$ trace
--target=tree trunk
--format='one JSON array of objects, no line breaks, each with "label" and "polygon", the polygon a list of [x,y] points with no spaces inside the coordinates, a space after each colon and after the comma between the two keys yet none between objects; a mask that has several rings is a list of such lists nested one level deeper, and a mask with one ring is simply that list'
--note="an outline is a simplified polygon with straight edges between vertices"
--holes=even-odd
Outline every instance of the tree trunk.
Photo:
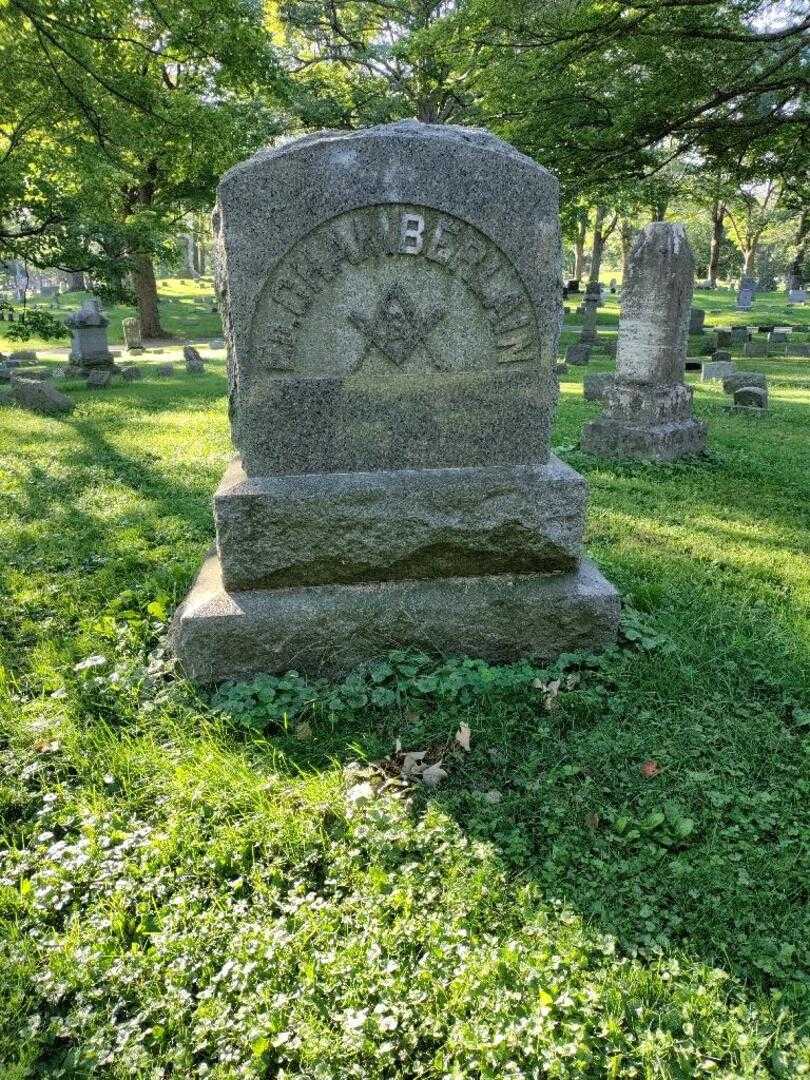
[{"label": "tree trunk", "polygon": [[615,226],[615,216],[612,224],[608,229],[604,229],[606,211],[604,206],[598,205],[596,211],[589,278],[589,283],[598,283],[605,243]]},{"label": "tree trunk", "polygon": [[573,279],[581,280],[584,275],[584,268],[585,264],[584,249],[589,219],[589,211],[583,210],[580,215],[574,248],[575,258],[574,257]]},{"label": "tree trunk", "polygon": [[757,251],[757,245],[755,241],[751,247],[743,251],[743,266],[742,273],[744,277],[753,277],[755,269],[755,259]]},{"label": "tree trunk", "polygon": [[620,231],[622,255],[622,285],[626,281],[629,273],[629,263],[635,231],[630,221],[623,219],[621,223]]},{"label": "tree trunk", "polygon": [[136,305],[143,337],[149,339],[168,337],[161,325],[158,307],[158,298],[156,280],[151,255],[139,253],[133,257],[133,265],[132,277],[136,300]]},{"label": "tree trunk", "polygon": [[795,254],[788,267],[787,273],[789,290],[801,288],[804,276],[804,263],[810,238],[810,212],[805,208],[801,215],[794,242],[795,248]]},{"label": "tree trunk", "polygon": [[710,254],[708,268],[708,278],[711,289],[716,287],[721,249],[724,236],[724,227],[725,207],[717,200],[712,207],[712,233],[710,241]]}]

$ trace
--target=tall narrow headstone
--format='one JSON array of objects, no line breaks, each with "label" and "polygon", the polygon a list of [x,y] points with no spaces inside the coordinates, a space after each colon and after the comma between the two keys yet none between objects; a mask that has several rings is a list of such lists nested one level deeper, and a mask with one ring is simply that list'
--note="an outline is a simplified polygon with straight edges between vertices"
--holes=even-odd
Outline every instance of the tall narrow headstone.
[{"label": "tall narrow headstone", "polygon": [[615,639],[619,604],[615,590],[581,554],[586,488],[584,479],[549,453],[550,428],[558,391],[555,358],[560,321],[558,183],[550,173],[485,131],[406,122],[347,134],[323,132],[259,154],[228,172],[220,184],[215,215],[219,294],[227,333],[232,431],[240,457],[228,468],[214,500],[217,546],[173,622],[171,640],[187,674],[202,682],[289,669],[335,675],[398,646],[503,659],[603,647]]},{"label": "tall narrow headstone", "polygon": [[741,279],[737,297],[736,306],[738,310],[750,310],[752,305],[754,294],[756,290],[756,283],[754,279],[745,276]]},{"label": "tall narrow headstone", "polygon": [[143,353],[144,351],[140,319],[136,316],[126,318],[122,320],[122,331],[124,338],[126,350],[129,354],[137,355]]},{"label": "tall narrow headstone", "polygon": [[692,388],[683,382],[694,270],[693,256],[682,225],[654,221],[643,230],[632,248],[619,325],[616,380],[605,392],[606,407],[602,415],[584,427],[581,446],[588,452],[604,456],[670,460],[704,450],[707,426],[692,417]]},{"label": "tall narrow headstone", "polygon": [[589,284],[584,298],[581,329],[579,336],[579,343],[585,345],[593,345],[597,340],[597,325],[599,297]]}]

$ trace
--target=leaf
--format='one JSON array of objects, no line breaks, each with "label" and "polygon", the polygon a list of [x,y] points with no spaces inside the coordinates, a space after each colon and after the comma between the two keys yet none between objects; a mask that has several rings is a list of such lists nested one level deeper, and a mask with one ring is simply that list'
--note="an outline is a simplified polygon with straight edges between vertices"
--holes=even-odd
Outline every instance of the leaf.
[{"label": "leaf", "polygon": [[501,802],[502,798],[500,791],[493,789],[485,793],[484,797],[487,802],[491,804],[497,804]]},{"label": "leaf", "polygon": [[146,609],[148,614],[152,615],[156,619],[160,621],[165,621],[168,614],[167,604],[169,598],[162,596],[158,596],[148,604]]},{"label": "leaf", "polygon": [[468,752],[470,751],[470,746],[471,730],[467,724],[461,724],[455,736],[455,741],[464,750]]},{"label": "leaf", "polygon": [[427,787],[435,788],[446,778],[448,774],[441,766],[441,762],[437,762],[424,770],[420,777]]},{"label": "leaf", "polygon": [[660,774],[661,770],[659,765],[653,760],[647,760],[641,766],[640,771],[645,778],[650,779],[655,777]]},{"label": "leaf", "polygon": [[410,752],[406,752],[402,766],[401,772],[404,777],[410,777],[418,774],[422,772],[424,767],[422,763],[426,755],[426,751],[414,751]]}]

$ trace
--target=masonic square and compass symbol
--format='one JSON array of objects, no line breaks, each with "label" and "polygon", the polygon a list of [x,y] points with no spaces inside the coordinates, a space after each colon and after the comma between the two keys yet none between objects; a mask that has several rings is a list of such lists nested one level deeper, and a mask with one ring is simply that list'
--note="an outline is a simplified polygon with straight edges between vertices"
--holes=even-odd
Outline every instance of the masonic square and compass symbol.
[{"label": "masonic square and compass symbol", "polygon": [[366,343],[366,350],[372,344],[399,368],[420,348],[425,352],[433,366],[440,370],[446,370],[448,365],[432,351],[429,341],[430,334],[446,315],[446,310],[440,307],[432,307],[422,316],[401,284],[395,281],[386,291],[370,316],[354,310],[349,315],[349,321],[362,335]]}]

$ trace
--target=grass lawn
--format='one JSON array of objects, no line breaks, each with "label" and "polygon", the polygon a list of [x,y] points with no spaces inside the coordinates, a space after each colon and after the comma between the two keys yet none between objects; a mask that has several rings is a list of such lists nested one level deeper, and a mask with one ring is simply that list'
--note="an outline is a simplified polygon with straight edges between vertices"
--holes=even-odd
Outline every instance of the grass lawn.
[{"label": "grass lawn", "polygon": [[[161,319],[164,329],[182,342],[186,338],[195,341],[221,337],[222,329],[219,314],[211,312],[211,305],[214,299],[213,282],[209,277],[198,280],[169,278],[158,280]],[[55,297],[30,299],[27,307],[45,309],[60,320],[79,308],[90,294],[79,292],[67,292]],[[7,353],[19,348],[43,348],[66,347],[70,345],[69,333],[63,340],[47,343],[36,337],[25,343],[13,342],[7,335],[8,322],[0,322],[0,352]],[[111,345],[122,345],[124,340],[121,328],[122,320],[135,314],[135,308],[124,305],[114,305],[103,308],[109,319],[108,337]]]},{"label": "grass lawn", "polygon": [[[707,457],[670,466],[600,462],[576,449],[582,424],[599,409],[581,398],[582,368],[563,376],[554,446],[591,484],[587,550],[623,594],[625,613],[621,644],[606,656],[571,655],[549,670],[397,655],[334,686],[288,676],[201,694],[179,679],[163,649],[167,617],[186,591],[213,534],[210,497],[230,455],[222,358],[202,377],[153,378],[96,394],[72,386],[78,408],[64,420],[0,408],[0,853],[0,1078],[42,1077],[493,1078],[795,1077],[810,1074],[810,610],[810,360],[782,356],[739,364],[769,373],[771,409],[762,420],[727,414],[720,384],[696,384],[696,412],[711,425]],[[403,750],[424,751],[448,773],[436,789],[399,779]],[[703,307],[730,310],[717,294],[697,295]],[[615,305],[607,304],[602,321],[615,327]],[[469,726],[469,752],[454,737]]]}]

